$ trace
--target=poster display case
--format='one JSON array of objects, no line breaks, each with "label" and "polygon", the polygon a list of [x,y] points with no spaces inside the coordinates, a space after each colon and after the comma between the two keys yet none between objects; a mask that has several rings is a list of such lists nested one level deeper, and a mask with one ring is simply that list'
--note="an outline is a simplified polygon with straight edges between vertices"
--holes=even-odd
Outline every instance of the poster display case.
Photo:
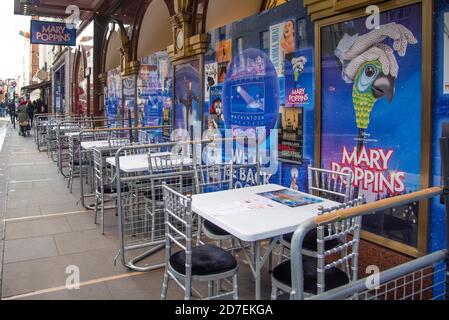
[{"label": "poster display case", "polygon": [[[430,75],[422,66],[426,65],[429,38],[425,32],[427,15],[426,5],[420,1],[399,1],[381,6],[380,25],[376,28],[368,29],[366,12],[361,11],[321,20],[316,23],[316,42],[319,49],[316,53],[317,97],[317,128],[320,133],[317,137],[316,163],[323,168],[352,174],[355,196],[363,194],[368,202],[410,193],[429,186],[429,109],[423,106],[428,105],[430,81],[426,81]],[[418,256],[427,252],[428,203],[409,203],[402,207],[364,218],[363,238],[412,256]]]},{"label": "poster display case", "polygon": [[[281,183],[296,190],[307,191],[305,172],[309,164],[313,163],[314,151],[314,73],[313,27],[300,1],[292,1],[279,6],[273,4],[272,9],[264,14],[252,16],[209,32],[210,43],[204,58],[204,105],[202,115],[203,130],[217,131],[224,137],[231,132],[232,136],[253,138],[258,137],[260,150],[268,146],[267,158],[276,157],[276,170],[271,171],[268,178],[271,182]],[[237,175],[237,185],[250,185],[249,181],[244,181],[249,175]],[[236,152],[236,161],[243,161]],[[248,149],[250,158],[254,147]]]}]

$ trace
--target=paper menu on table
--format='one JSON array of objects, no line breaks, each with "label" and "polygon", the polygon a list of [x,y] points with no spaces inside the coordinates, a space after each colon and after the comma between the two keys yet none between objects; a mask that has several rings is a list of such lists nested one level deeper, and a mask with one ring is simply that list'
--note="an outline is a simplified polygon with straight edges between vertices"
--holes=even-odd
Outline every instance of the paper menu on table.
[{"label": "paper menu on table", "polygon": [[260,196],[253,196],[253,197],[243,200],[229,202],[216,205],[217,206],[207,208],[207,211],[211,212],[214,216],[218,216],[230,214],[244,213],[254,212],[258,210],[269,209],[273,209],[282,205]]}]

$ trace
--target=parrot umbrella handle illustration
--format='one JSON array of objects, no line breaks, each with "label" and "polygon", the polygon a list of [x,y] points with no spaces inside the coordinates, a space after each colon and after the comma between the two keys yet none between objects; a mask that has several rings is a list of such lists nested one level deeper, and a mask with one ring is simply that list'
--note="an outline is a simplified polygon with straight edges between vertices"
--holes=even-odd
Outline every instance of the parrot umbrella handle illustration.
[{"label": "parrot umbrella handle illustration", "polygon": [[302,56],[295,58],[292,59],[293,71],[294,71],[295,87],[297,86],[297,83],[299,79],[299,77],[304,71],[306,63],[308,62],[306,57]]},{"label": "parrot umbrella handle illustration", "polygon": [[[401,57],[406,56],[408,44],[417,44],[418,42],[412,32],[403,25],[394,23],[388,23],[375,30],[365,34],[350,36],[346,33],[341,40],[335,51],[335,55],[339,58],[342,64],[342,77],[348,83],[353,83],[353,87],[352,94],[357,126],[359,130],[357,151],[360,153],[364,147],[366,132],[369,126],[371,114],[376,102],[380,99],[385,97],[390,104],[394,98],[395,90],[395,82],[399,73],[399,66],[395,55],[395,51]],[[384,43],[387,39],[393,40],[393,48]],[[359,191],[356,187],[356,197]]]}]

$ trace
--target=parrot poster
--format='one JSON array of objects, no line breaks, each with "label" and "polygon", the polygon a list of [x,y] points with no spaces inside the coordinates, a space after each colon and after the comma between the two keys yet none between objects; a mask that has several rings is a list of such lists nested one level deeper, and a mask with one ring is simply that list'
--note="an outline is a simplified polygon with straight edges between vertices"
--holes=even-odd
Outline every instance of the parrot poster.
[{"label": "parrot poster", "polygon": [[[335,171],[351,173],[355,196],[361,192],[370,202],[381,197],[407,193],[420,188],[420,152],[422,117],[422,27],[414,22],[421,21],[422,15],[419,5],[409,5],[406,10],[394,9],[381,13],[380,19],[381,23],[378,29],[367,30],[364,17],[322,27],[321,58],[322,77],[321,86],[322,127],[321,142],[322,166]],[[404,15],[401,19],[397,19],[399,12]]]}]

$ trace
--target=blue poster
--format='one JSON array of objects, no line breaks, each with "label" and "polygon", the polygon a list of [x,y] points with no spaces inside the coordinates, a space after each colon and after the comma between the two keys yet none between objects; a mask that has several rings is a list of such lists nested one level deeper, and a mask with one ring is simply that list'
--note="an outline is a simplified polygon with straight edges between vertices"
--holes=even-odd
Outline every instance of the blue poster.
[{"label": "blue poster", "polygon": [[123,79],[123,91],[124,111],[124,116],[127,120],[126,126],[135,127],[135,118],[134,109],[135,101],[134,103],[135,97],[134,99],[135,91],[135,78],[134,76],[130,76]]},{"label": "blue poster", "polygon": [[[432,185],[438,186],[443,184],[442,177],[442,161],[439,140],[443,135],[444,127],[448,125],[449,121],[449,95],[447,95],[447,80],[448,74],[447,69],[449,66],[448,56],[449,44],[449,2],[442,0],[437,0],[435,3],[435,30],[434,41],[435,45],[434,52],[434,80],[432,126]],[[440,198],[434,198],[431,202],[431,207],[429,238],[429,252],[433,252],[447,248],[446,237],[446,217],[445,206],[440,200]],[[434,297],[444,293],[445,273],[442,272],[434,276],[434,283],[441,283],[441,285],[434,289]]]},{"label": "blue poster", "polygon": [[239,136],[246,135],[250,137],[256,137],[256,128],[264,128],[268,137],[273,128],[275,128],[279,113],[280,101],[280,93],[278,77],[274,66],[263,51],[256,49],[247,49],[233,59],[229,72],[226,75],[226,79],[223,88],[223,106],[225,122],[227,128],[232,129],[234,135]]},{"label": "blue poster", "polygon": [[108,122],[108,127],[119,127],[124,126],[123,120],[122,107],[122,79],[120,69],[121,68],[117,68],[112,70],[108,71],[107,78],[108,93],[106,99],[106,110]]},{"label": "blue poster", "polygon": [[303,192],[308,193],[307,165],[303,165],[289,164],[284,163],[282,166],[282,185],[294,190]]},{"label": "blue poster", "polygon": [[174,77],[175,81],[175,92],[174,96],[175,116],[175,129],[180,130],[178,129],[184,130],[184,135],[189,132],[191,127],[200,124],[201,115],[200,114],[200,94],[201,90],[200,85],[200,77],[199,60],[193,60],[189,62],[176,65]]},{"label": "blue poster", "polygon": [[171,126],[172,92],[171,64],[167,51],[162,51],[141,59],[141,64],[138,79],[138,105],[139,123],[144,126],[166,126],[167,128],[163,130],[148,130],[146,139],[151,143],[157,143],[162,142],[164,137],[168,140],[170,137],[171,131],[169,127]]},{"label": "blue poster", "polygon": [[211,87],[209,91],[210,99],[210,103],[209,112],[206,111],[204,117],[205,124],[204,129],[218,129],[222,130],[225,129],[225,119],[223,111],[222,94],[222,89],[223,89],[222,85],[217,85]]},{"label": "blue poster", "polygon": [[287,57],[285,61],[285,105],[288,107],[313,107],[314,89],[314,71],[313,54],[314,56],[313,48],[307,48],[295,52],[295,55],[290,58]]}]

